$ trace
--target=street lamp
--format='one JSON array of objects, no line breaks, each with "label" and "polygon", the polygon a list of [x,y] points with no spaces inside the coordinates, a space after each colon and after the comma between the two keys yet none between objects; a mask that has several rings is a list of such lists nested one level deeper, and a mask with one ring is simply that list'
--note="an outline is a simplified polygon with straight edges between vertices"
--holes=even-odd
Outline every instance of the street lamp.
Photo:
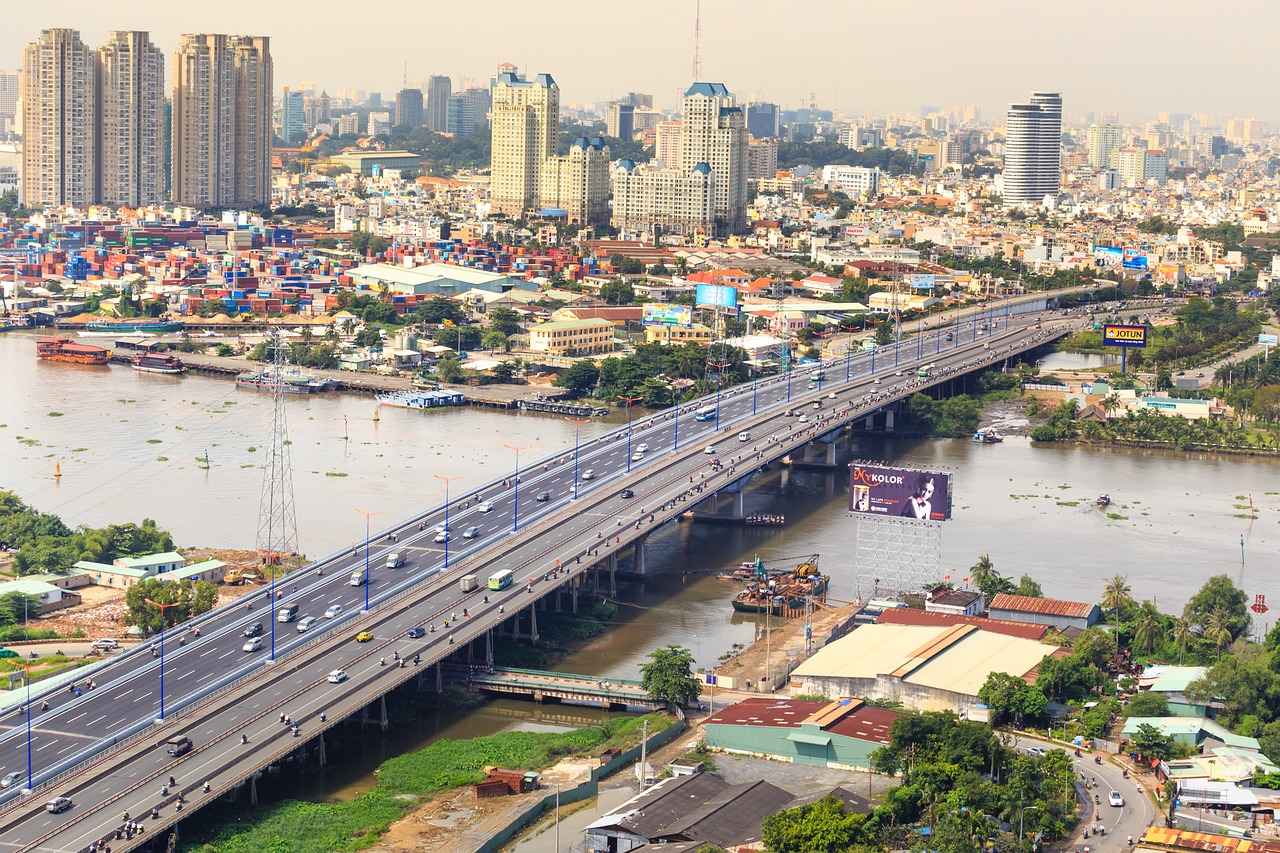
[{"label": "street lamp", "polygon": [[504,443],[504,447],[515,451],[515,477],[514,488],[513,515],[513,532],[518,530],[518,497],[519,475],[519,454],[521,450],[531,449],[533,446],[515,446]]},{"label": "street lamp", "polygon": [[161,626],[159,644],[159,688],[160,692],[159,701],[159,719],[163,720],[165,715],[164,710],[164,657],[163,642],[165,626],[165,613],[168,608],[177,606],[182,602],[176,602],[165,604],[160,603],[148,598],[144,598],[145,602],[158,608],[161,612]]},{"label": "street lamp", "polygon": [[631,469],[631,437],[632,431],[631,427],[632,421],[632,405],[636,402],[640,401],[644,398],[640,396],[632,397],[621,396],[617,398],[627,403],[627,414],[628,418],[627,425],[627,472],[630,473]]},{"label": "street lamp", "polygon": [[33,788],[32,777],[31,717],[32,713],[30,695],[30,669],[32,665],[22,663],[15,660],[14,665],[20,667],[24,670],[24,677],[26,692],[26,707],[25,711],[27,723],[26,727],[27,749],[27,790],[29,791]]},{"label": "street lamp", "polygon": [[1019,833],[1018,838],[1019,850],[1021,847],[1022,841],[1024,837],[1023,830],[1023,824],[1026,810],[1038,810],[1040,806],[1032,805],[1019,809]]},{"label": "street lamp", "polygon": [[584,419],[564,418],[575,426],[574,472],[573,499],[577,500],[578,496],[579,474],[579,429],[581,425],[589,423],[589,419]]},{"label": "street lamp", "polygon": [[[370,542],[370,522],[371,518],[382,513],[382,511],[368,512],[357,509],[353,510],[364,516],[366,521],[365,560],[364,586],[365,590],[365,605],[364,612],[368,612],[370,608],[369,597],[369,589],[371,584],[369,552]],[[273,629],[273,656],[274,654],[274,628],[275,620],[272,620]]]},{"label": "street lamp", "polygon": [[445,503],[444,526],[444,569],[448,570],[449,562],[449,542],[451,535],[449,524],[449,506],[450,502],[449,493],[449,483],[454,480],[460,479],[462,475],[456,475],[452,477],[446,477],[433,473],[433,477],[445,483],[445,495],[446,499]]}]

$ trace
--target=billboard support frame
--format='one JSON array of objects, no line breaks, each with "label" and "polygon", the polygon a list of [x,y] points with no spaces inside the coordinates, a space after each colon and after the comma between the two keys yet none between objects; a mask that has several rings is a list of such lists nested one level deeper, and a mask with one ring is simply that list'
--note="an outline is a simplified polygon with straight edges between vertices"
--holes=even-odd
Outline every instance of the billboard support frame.
[{"label": "billboard support frame", "polygon": [[891,516],[878,516],[851,512],[856,524],[854,557],[855,595],[861,603],[873,598],[886,597],[900,598],[907,593],[918,593],[941,577],[942,522],[922,521]]}]

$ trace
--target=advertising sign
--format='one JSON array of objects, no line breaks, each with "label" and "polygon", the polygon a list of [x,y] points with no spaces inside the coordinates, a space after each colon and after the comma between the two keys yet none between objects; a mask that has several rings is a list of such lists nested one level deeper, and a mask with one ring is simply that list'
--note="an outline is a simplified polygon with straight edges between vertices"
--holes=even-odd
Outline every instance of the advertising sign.
[{"label": "advertising sign", "polygon": [[1126,348],[1145,348],[1147,344],[1147,330],[1145,326],[1120,325],[1104,325],[1103,330],[1103,345]]},{"label": "advertising sign", "polygon": [[1123,268],[1131,270],[1146,271],[1148,267],[1146,255],[1139,250],[1127,248],[1123,250],[1122,261]]},{"label": "advertising sign", "polygon": [[697,284],[695,292],[695,302],[700,306],[731,308],[735,307],[737,302],[737,288],[728,286]]},{"label": "advertising sign", "polygon": [[870,229],[865,226],[848,226],[845,230],[846,237],[855,239],[868,237],[870,233]]},{"label": "advertising sign", "polygon": [[1280,339],[1277,335],[1271,334],[1259,334],[1258,340],[1258,344],[1265,346],[1276,346]]},{"label": "advertising sign", "polygon": [[935,276],[931,274],[910,274],[908,278],[910,288],[916,290],[933,291],[935,288]]},{"label": "advertising sign", "polygon": [[1121,266],[1123,259],[1123,249],[1120,247],[1104,246],[1099,246],[1094,249],[1095,258],[1100,266]]},{"label": "advertising sign", "polygon": [[643,323],[647,325],[655,324],[662,325],[687,327],[692,325],[692,306],[670,303],[644,303],[643,308]]},{"label": "advertising sign", "polygon": [[901,517],[937,521],[949,520],[951,516],[951,498],[949,474],[854,464],[850,466],[850,512],[869,515]]}]

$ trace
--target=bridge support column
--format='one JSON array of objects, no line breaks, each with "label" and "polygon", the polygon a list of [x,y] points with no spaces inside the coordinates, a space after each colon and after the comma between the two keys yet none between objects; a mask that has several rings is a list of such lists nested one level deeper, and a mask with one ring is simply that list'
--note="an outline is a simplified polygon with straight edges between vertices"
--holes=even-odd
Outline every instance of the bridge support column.
[{"label": "bridge support column", "polygon": [[608,560],[610,597],[616,597],[617,593],[616,575],[618,562],[617,553],[613,552],[609,556]]},{"label": "bridge support column", "polygon": [[440,693],[443,691],[442,675],[442,661],[437,661],[434,667],[435,692]]},{"label": "bridge support column", "polygon": [[646,572],[645,545],[649,534],[645,535],[636,540],[633,546],[633,573],[643,576]]},{"label": "bridge support column", "polygon": [[719,508],[719,492],[713,492],[706,501],[708,507],[703,511],[709,515],[717,515]]},{"label": "bridge support column", "polygon": [[874,413],[867,416],[864,422],[864,428],[869,431],[873,431],[875,424],[875,418]]},{"label": "bridge support column", "polygon": [[256,787],[256,774],[250,776],[249,781],[249,804],[255,807],[258,803],[258,797]]},{"label": "bridge support column", "polygon": [[578,611],[578,600],[579,594],[578,585],[575,584],[571,590],[571,612],[576,614]]},{"label": "bridge support column", "polygon": [[369,710],[369,706],[367,705],[361,708],[361,728],[364,729],[370,721]]},{"label": "bridge support column", "polygon": [[487,666],[492,667],[494,662],[493,649],[493,629],[486,632],[486,652],[485,657]]},{"label": "bridge support column", "polygon": [[834,439],[826,444],[826,464],[833,466],[836,464],[837,452],[837,444]]},{"label": "bridge support column", "polygon": [[537,644],[539,639],[537,624],[536,609],[532,604],[529,609],[530,619],[530,639],[533,644]]},{"label": "bridge support column", "polygon": [[732,513],[734,518],[745,518],[745,506],[744,493],[741,489],[736,492],[732,493],[732,503],[733,509]]},{"label": "bridge support column", "polygon": [[323,733],[318,737],[317,756],[318,762],[320,767],[325,767],[327,763],[325,740]]},{"label": "bridge support column", "polygon": [[885,432],[894,432],[895,412],[892,408],[885,411]]},{"label": "bridge support column", "polygon": [[387,711],[385,694],[379,698],[380,710],[380,723],[381,727],[384,732],[389,729],[389,719]]}]

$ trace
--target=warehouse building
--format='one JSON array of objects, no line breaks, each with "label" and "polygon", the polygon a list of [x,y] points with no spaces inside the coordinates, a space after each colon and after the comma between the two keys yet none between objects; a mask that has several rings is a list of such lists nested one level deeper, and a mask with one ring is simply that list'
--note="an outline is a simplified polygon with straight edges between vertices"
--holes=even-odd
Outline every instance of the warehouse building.
[{"label": "warehouse building", "polygon": [[1097,604],[1006,594],[996,594],[990,603],[988,615],[993,619],[1026,622],[1049,625],[1061,631],[1074,628],[1083,631],[1100,621],[1101,611]]},{"label": "warehouse building", "polygon": [[825,646],[791,673],[791,687],[795,692],[832,698],[851,697],[902,702],[904,707],[919,711],[954,711],[963,718],[986,719],[986,708],[978,703],[977,694],[991,672],[1004,672],[1033,682],[1036,669],[1047,655],[1067,651],[1026,638],[985,631],[972,625],[931,626],[876,624],[861,626],[848,635]]},{"label": "warehouse building", "polygon": [[860,700],[848,699],[832,702],[767,698],[749,699],[719,711],[704,722],[704,730],[707,747],[814,766],[847,769],[867,769],[871,751],[889,743],[889,730],[901,712],[870,706]]}]

